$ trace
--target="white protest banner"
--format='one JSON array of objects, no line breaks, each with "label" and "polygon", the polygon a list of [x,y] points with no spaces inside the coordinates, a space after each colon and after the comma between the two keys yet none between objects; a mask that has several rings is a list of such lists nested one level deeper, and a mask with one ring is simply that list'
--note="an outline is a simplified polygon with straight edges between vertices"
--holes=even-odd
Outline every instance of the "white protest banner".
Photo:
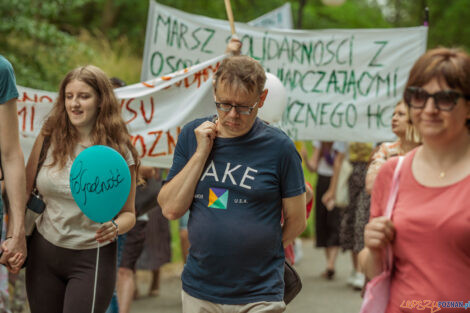
[{"label": "white protest banner", "polygon": [[[287,89],[288,105],[283,118],[282,126],[294,140],[303,140],[382,141],[393,140],[394,136],[390,129],[390,122],[394,106],[401,96],[411,67],[419,56],[426,50],[427,27],[384,29],[339,29],[314,31],[284,30],[260,28],[236,22],[237,33],[243,44],[242,53],[259,60],[266,70],[277,75]],[[152,1],[148,19],[146,44],[141,77],[158,77],[223,53],[230,37],[229,22],[186,13]]]},{"label": "white protest banner", "polygon": [[[193,41],[190,50],[196,50],[197,54],[187,58],[176,58],[168,57],[166,60],[167,66],[163,68],[157,73],[149,71],[149,67],[146,63],[149,58],[154,58],[153,51],[149,51],[154,47],[151,43],[157,35],[158,25],[158,13],[163,7],[163,10],[168,9],[172,12],[179,12],[185,16],[195,19],[205,19],[207,24],[215,23],[220,27],[228,29],[229,22],[225,20],[213,19],[198,15],[191,14],[158,4],[155,0],[150,0],[149,10],[144,51],[144,60],[141,73],[141,81],[146,81],[164,74],[168,74],[223,54],[225,50],[225,42],[221,43],[212,50],[205,49],[205,46],[211,39],[214,33],[213,29],[201,29],[195,24],[191,25],[191,36]],[[248,23],[252,26],[258,27],[288,29],[292,29],[293,25],[292,21],[291,6],[289,2],[282,6]],[[188,36],[188,26],[183,25],[174,25],[174,32],[171,36]],[[176,38],[169,38],[166,43],[161,43],[161,50],[165,50],[168,48],[171,52],[175,49],[173,44],[180,45],[180,43],[175,43]],[[187,43],[186,39],[181,39]],[[155,17],[157,21],[155,26]],[[168,21],[160,21],[165,23]]]},{"label": "white protest banner", "polygon": [[[152,80],[117,89],[115,91],[122,109],[122,116],[127,125],[132,137],[132,141],[142,159],[143,164],[159,167],[169,168],[172,163],[173,153],[177,139],[182,127],[188,122],[196,118],[215,114],[216,110],[212,93],[212,82],[213,76],[220,62],[226,56],[223,55],[187,69]],[[18,112],[21,144],[26,158],[28,157],[33,143],[39,133],[45,118],[52,108],[53,103],[56,99],[57,94],[18,86],[19,93],[18,104]]]},{"label": "white protest banner", "polygon": [[258,27],[270,28],[289,29],[293,29],[293,23],[291,7],[289,2],[282,6],[255,19],[247,23],[250,25]]},{"label": "white protest banner", "polygon": [[20,86],[17,86],[19,94],[17,101],[18,120],[19,124],[20,137],[20,141],[26,162],[35,140],[40,131],[45,118],[51,109],[57,96],[56,93],[33,89]]}]

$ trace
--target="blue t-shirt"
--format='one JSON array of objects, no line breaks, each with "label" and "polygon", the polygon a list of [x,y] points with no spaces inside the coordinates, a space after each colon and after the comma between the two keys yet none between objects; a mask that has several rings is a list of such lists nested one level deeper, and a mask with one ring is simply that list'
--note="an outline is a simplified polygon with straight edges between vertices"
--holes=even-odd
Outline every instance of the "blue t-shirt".
[{"label": "blue t-shirt", "polygon": [[[188,228],[190,245],[190,251],[182,276],[183,288],[190,296],[220,304],[243,304],[261,301],[282,301],[284,290],[284,253],[282,243],[281,215],[282,199],[299,195],[306,191],[300,157],[291,139],[283,132],[264,123],[257,118],[252,128],[246,135],[235,138],[216,138],[199,182],[196,189],[191,207]],[[184,127],[178,139],[172,167],[167,180],[175,176],[187,163],[195,151],[197,146],[194,129],[209,118],[192,121]]]},{"label": "blue t-shirt", "polygon": [[16,81],[13,68],[9,61],[0,54],[0,104],[4,104],[11,99],[18,98],[18,92],[16,86]]}]

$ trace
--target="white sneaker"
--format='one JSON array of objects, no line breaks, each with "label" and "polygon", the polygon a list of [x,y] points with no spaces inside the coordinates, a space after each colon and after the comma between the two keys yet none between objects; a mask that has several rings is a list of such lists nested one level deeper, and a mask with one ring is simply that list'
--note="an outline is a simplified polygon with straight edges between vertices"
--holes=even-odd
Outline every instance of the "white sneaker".
[{"label": "white sneaker", "polygon": [[354,283],[356,279],[356,272],[357,271],[353,270],[350,275],[347,279],[347,285],[352,286],[354,286]]},{"label": "white sneaker", "polygon": [[363,287],[365,282],[365,276],[363,273],[357,272],[356,273],[355,278],[352,285],[356,290],[362,290]]}]

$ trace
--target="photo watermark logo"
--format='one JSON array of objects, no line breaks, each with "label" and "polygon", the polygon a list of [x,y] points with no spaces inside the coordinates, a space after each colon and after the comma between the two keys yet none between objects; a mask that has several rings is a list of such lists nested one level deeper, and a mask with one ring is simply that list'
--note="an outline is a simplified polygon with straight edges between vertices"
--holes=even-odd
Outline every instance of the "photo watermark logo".
[{"label": "photo watermark logo", "polygon": [[452,308],[459,308],[470,309],[470,300],[466,303],[463,301],[444,301],[422,300],[403,300],[399,308],[407,309],[411,309],[409,310],[416,309],[422,311],[429,309],[429,313],[434,313],[439,311],[443,309]]}]

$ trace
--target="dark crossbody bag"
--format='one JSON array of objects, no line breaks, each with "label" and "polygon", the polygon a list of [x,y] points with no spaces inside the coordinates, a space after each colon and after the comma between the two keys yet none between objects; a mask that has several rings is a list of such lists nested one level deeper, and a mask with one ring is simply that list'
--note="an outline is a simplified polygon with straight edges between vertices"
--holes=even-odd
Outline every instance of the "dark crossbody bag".
[{"label": "dark crossbody bag", "polygon": [[284,294],[284,301],[286,305],[292,301],[298,294],[301,291],[302,287],[302,283],[300,278],[298,274],[294,268],[288,263],[290,262],[285,261],[284,264],[284,281],[285,285]]},{"label": "dark crossbody bag", "polygon": [[27,237],[32,235],[35,228],[35,222],[38,216],[44,212],[45,208],[45,204],[43,200],[36,187],[36,179],[41,167],[45,160],[50,138],[49,136],[44,137],[39,157],[35,175],[34,179],[33,188],[32,192],[26,206],[25,219],[25,233]]}]

